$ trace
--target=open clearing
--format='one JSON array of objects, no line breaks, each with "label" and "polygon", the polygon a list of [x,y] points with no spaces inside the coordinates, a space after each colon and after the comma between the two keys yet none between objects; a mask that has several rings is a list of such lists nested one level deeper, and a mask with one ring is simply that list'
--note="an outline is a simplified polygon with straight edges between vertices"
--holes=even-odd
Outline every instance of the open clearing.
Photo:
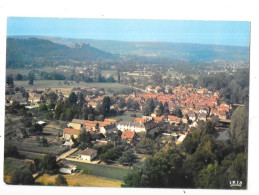
[{"label": "open clearing", "polygon": [[[129,121],[133,122],[137,117],[142,118],[142,114],[140,113],[135,112],[131,111],[127,111],[125,112],[121,115],[110,117],[107,118],[118,120],[118,119],[122,119],[124,121]],[[132,114],[136,114],[136,117],[131,117]]]},{"label": "open clearing", "polygon": [[47,88],[56,89],[66,88],[67,89],[71,89],[75,87],[89,88],[94,87],[98,89],[103,88],[106,90],[110,89],[116,92],[121,90],[131,88],[128,86],[123,84],[117,83],[89,83],[81,82],[77,83],[74,81],[69,81],[70,85],[64,85],[63,82],[65,81],[57,80],[34,80],[34,85],[28,85],[28,81],[14,81],[14,84],[17,86],[21,86],[25,88],[26,89],[43,89]]},{"label": "open clearing", "polygon": [[[82,171],[80,171],[80,172],[73,175],[63,175],[66,179],[69,186],[76,186],[95,187],[120,187],[122,183],[121,181],[109,179],[108,178],[98,177],[97,176],[81,174]],[[57,174],[54,175],[44,174],[35,180],[37,181],[35,182],[40,183],[46,185],[54,184],[55,183],[55,179],[57,176]]]}]

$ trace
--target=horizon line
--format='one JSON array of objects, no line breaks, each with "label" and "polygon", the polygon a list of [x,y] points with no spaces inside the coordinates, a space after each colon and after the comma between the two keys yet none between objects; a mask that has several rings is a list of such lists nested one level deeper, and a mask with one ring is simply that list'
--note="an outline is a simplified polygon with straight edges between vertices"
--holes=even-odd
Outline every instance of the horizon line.
[{"label": "horizon line", "polygon": [[7,38],[11,36],[16,37],[14,36],[27,37],[31,36],[38,37],[46,37],[57,38],[70,39],[81,40],[79,39],[88,40],[86,39],[90,40],[105,41],[123,42],[132,43],[136,42],[134,43],[173,43],[188,44],[205,45],[221,46],[238,47],[246,47],[250,48],[250,40],[248,46],[242,45],[226,45],[220,44],[206,43],[188,42],[179,42],[161,41],[132,41],[126,40],[128,41],[122,40],[104,39],[88,38],[84,38],[66,37],[57,36],[41,35],[31,35],[27,34],[29,35],[6,35]]}]

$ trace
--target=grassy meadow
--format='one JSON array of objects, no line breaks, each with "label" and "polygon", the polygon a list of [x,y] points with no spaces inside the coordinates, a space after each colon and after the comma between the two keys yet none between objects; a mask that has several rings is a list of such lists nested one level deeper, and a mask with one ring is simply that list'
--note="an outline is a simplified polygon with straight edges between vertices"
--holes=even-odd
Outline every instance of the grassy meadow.
[{"label": "grassy meadow", "polygon": [[103,88],[106,90],[110,89],[116,92],[116,91],[120,91],[120,90],[129,88],[128,86],[123,84],[117,83],[89,83],[81,82],[77,83],[74,81],[69,81],[70,85],[66,85],[62,83],[65,81],[55,80],[34,80],[34,85],[28,85],[28,81],[14,81],[14,84],[17,86],[21,86],[25,88],[26,89],[46,89],[44,88],[58,89],[62,88],[71,89],[75,87],[80,87],[85,88],[94,87],[98,89]]},{"label": "grassy meadow", "polygon": [[[63,175],[66,179],[69,187],[70,186],[74,186],[93,187],[120,187],[122,183],[121,181],[106,178],[90,175],[86,175],[81,173],[83,172],[81,170],[80,172],[73,175]],[[36,183],[47,185],[54,185],[57,174],[54,175],[44,174],[43,175],[36,179]]]}]

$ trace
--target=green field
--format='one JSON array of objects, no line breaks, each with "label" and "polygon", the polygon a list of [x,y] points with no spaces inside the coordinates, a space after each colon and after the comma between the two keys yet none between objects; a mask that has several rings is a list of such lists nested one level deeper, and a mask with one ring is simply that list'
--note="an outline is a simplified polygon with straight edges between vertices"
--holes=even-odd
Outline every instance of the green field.
[{"label": "green field", "polygon": [[107,165],[102,165],[86,163],[71,161],[65,160],[63,161],[69,164],[73,164],[77,166],[77,168],[82,170],[86,169],[86,168],[91,170],[92,171],[92,175],[118,180],[122,181],[123,179],[127,174],[130,170],[129,168],[115,167]]},{"label": "green field", "polygon": [[70,83],[70,85],[65,85],[64,86],[63,81],[55,80],[34,80],[34,86],[28,85],[28,81],[14,81],[14,84],[17,86],[21,86],[25,88],[26,89],[37,89],[52,88],[50,89],[64,88],[71,89],[75,87],[81,87],[83,88],[94,87],[98,89],[103,88],[106,90],[110,89],[114,91],[121,91],[119,90],[130,88],[129,86],[123,84],[117,83],[89,83],[81,82],[77,83],[73,81],[69,81]]},{"label": "green field", "polygon": [[[122,119],[124,121],[131,121],[133,122],[135,118],[142,118],[142,114],[140,113],[135,112],[131,111],[127,111],[125,112],[121,115],[110,117],[107,118],[118,120],[118,119]],[[131,114],[136,114],[136,117],[131,117]]]}]

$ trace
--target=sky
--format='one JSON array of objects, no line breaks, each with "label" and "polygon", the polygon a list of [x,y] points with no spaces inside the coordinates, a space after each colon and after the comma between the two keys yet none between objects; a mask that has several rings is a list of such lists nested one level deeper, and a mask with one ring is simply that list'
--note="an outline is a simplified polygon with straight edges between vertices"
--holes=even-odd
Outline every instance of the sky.
[{"label": "sky", "polygon": [[188,43],[211,44],[222,45],[245,46],[249,46],[250,38],[250,22],[238,21],[211,21],[171,20],[144,20],[122,19],[90,19],[68,18],[51,18],[21,17],[8,17],[7,22],[7,35],[27,35],[48,36],[70,38],[109,40],[128,41],[152,41],[175,42]]}]

